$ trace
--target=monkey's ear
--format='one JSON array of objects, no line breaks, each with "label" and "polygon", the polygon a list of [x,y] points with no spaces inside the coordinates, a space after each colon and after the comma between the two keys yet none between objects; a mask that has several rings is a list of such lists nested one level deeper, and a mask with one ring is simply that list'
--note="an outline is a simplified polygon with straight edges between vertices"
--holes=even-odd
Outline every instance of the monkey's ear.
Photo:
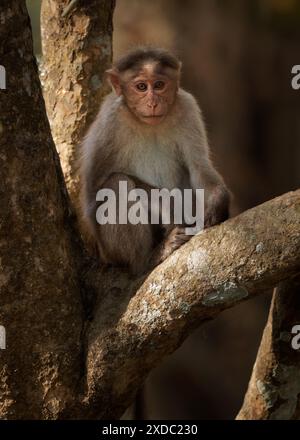
[{"label": "monkey's ear", "polygon": [[119,72],[115,69],[111,68],[113,69],[110,69],[105,72],[108,79],[112,87],[118,96],[119,96],[123,93],[122,92],[120,81]]}]

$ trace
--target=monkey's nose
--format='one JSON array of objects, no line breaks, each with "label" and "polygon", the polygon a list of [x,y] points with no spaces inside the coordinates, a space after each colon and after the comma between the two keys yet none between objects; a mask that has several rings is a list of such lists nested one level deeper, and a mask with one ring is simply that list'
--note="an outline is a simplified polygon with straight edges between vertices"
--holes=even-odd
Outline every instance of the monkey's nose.
[{"label": "monkey's nose", "polygon": [[157,107],[158,103],[156,102],[148,102],[147,105],[149,108],[154,109]]}]

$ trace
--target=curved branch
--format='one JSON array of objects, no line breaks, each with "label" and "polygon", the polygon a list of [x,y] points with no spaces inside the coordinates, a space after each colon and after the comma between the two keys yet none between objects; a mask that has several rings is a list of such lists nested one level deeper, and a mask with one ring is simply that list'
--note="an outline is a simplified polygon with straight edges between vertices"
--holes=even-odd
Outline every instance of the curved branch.
[{"label": "curved branch", "polygon": [[[60,167],[47,122],[35,63],[33,57],[29,23],[24,1],[14,0],[2,10],[4,24],[0,29],[4,50],[3,60],[8,72],[8,93],[1,94],[2,113],[0,146],[2,163],[0,173],[5,186],[0,195],[1,205],[6,207],[1,223],[1,310],[0,319],[8,331],[8,349],[1,353],[0,366],[0,416],[4,418],[51,418],[68,417],[91,418],[118,418],[132,400],[141,383],[162,358],[175,350],[192,330],[221,311],[270,288],[300,271],[300,191],[290,193],[266,203],[197,236],[175,253],[144,280],[131,280],[126,274],[116,270],[90,271],[84,285],[80,281],[83,252],[74,229]],[[101,290],[93,321],[86,327],[85,350],[81,350],[83,313],[80,294],[88,290],[88,284]],[[30,111],[35,108],[34,119]]]},{"label": "curved branch", "polygon": [[241,420],[291,420],[300,418],[300,402],[298,397],[300,393],[300,359],[299,352],[292,348],[291,343],[292,335],[292,329],[295,325],[300,323],[300,276],[280,284],[275,290],[269,315],[249,385],[242,407],[236,419]]},{"label": "curved branch", "polygon": [[300,189],[275,199],[248,211],[216,227],[210,229],[195,237],[191,241],[176,252],[149,275],[139,289],[128,280],[128,286],[123,290],[124,279],[118,286],[118,281],[110,285],[111,273],[102,274],[103,290],[104,294],[96,309],[95,317],[87,333],[87,371],[84,396],[81,403],[71,410],[73,415],[78,414],[82,417],[115,418],[120,416],[134,397],[135,393],[151,369],[155,367],[162,358],[175,350],[192,330],[206,320],[214,317],[223,310],[263,292],[300,271]]}]

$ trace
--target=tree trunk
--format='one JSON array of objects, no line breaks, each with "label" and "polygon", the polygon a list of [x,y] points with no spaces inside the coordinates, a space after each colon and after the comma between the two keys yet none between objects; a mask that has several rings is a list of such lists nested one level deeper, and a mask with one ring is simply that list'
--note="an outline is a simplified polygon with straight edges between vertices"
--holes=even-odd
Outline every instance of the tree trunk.
[{"label": "tree trunk", "polygon": [[[0,201],[5,209],[1,216],[0,242],[1,268],[0,281],[1,295],[0,324],[5,326],[7,333],[7,348],[0,354],[0,417],[13,419],[100,418],[116,418],[121,416],[151,369],[155,367],[164,356],[173,352],[196,327],[206,320],[214,317],[223,310],[251,297],[291,277],[300,271],[299,253],[300,249],[300,191],[284,195],[196,236],[144,279],[132,280],[127,273],[116,269],[98,268],[87,261],[70,206],[58,157],[51,136],[33,52],[29,21],[24,0],[11,0],[2,5],[0,36],[2,43],[0,57],[7,71],[7,91],[0,94],[1,113],[0,136],[1,181],[5,183],[1,188]],[[88,318],[85,300],[93,292],[96,304]]]},{"label": "tree trunk", "polygon": [[36,63],[33,53],[30,25],[24,0],[7,0],[1,4],[0,58],[7,71],[7,90],[0,93],[1,120],[0,125],[0,171],[1,179],[0,198],[1,210],[0,249],[1,258],[0,289],[1,293],[0,322],[6,328],[7,348],[0,353],[0,418],[57,418],[74,398],[75,388],[82,374],[82,347],[80,341],[83,320],[80,294],[79,269],[80,244],[76,233],[58,157],[52,140],[39,81]]},{"label": "tree trunk", "polygon": [[105,70],[110,66],[112,59],[112,16],[116,0],[91,0],[87,2],[76,2],[75,9],[68,9],[69,0],[44,0],[42,4],[41,22],[42,36],[43,60],[42,72],[45,101],[54,140],[59,153],[66,182],[72,201],[76,204],[78,196],[78,183],[77,166],[78,148],[84,134],[99,108],[101,100],[108,90],[104,77]]},{"label": "tree trunk", "polygon": [[267,419],[276,420],[291,420],[300,418],[300,403],[299,399],[300,389],[300,353],[291,347],[291,343],[293,326],[300,323],[300,276],[280,284],[275,290],[268,320],[261,343],[252,375],[242,408],[236,419],[244,420]]}]

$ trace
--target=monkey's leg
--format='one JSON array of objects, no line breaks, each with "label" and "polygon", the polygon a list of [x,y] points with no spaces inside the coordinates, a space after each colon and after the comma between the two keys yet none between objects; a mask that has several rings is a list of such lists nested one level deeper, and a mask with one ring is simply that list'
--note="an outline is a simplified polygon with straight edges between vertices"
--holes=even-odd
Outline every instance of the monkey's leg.
[{"label": "monkey's leg", "polygon": [[[229,194],[226,188],[222,185],[218,185],[210,191],[205,214],[204,227],[205,229],[220,223],[228,219],[229,215]],[[185,234],[185,227],[188,225],[171,225],[167,231],[165,240],[155,249],[152,255],[153,266],[159,264],[163,261],[177,249],[182,245],[190,240],[194,236]],[[195,207],[195,198],[193,201],[193,207]],[[195,224],[188,227],[195,227]],[[193,211],[193,215],[195,215],[196,211]]]},{"label": "monkey's leg", "polygon": [[[193,227],[196,225],[189,225],[182,223],[177,224],[173,222],[175,209],[175,200],[172,201],[174,202],[170,204],[170,214],[171,224],[166,225],[161,223],[161,227],[164,232],[163,237],[164,238],[154,250],[151,256],[151,266],[155,266],[159,264],[163,261],[182,245],[189,241],[193,235],[186,234],[186,227]],[[195,199],[193,198],[192,202],[193,206],[193,210],[195,208]],[[185,205],[183,199],[181,209],[183,210]],[[194,215],[197,214],[193,211],[193,216]],[[162,219],[162,212],[160,212],[161,217]]]},{"label": "monkey's leg", "polygon": [[[135,274],[144,272],[147,268],[149,257],[155,244],[155,241],[151,225],[148,220],[148,224],[118,224],[96,224],[95,228],[100,257],[101,261],[105,263],[129,267],[131,272]],[[144,183],[140,182],[135,178],[122,173],[113,173],[105,182],[102,186],[103,189],[112,189],[116,196],[116,204],[117,222],[119,215],[119,182],[126,182],[127,186],[128,192],[136,188],[144,189],[147,191],[151,189]],[[128,209],[134,203],[128,203]]]}]

